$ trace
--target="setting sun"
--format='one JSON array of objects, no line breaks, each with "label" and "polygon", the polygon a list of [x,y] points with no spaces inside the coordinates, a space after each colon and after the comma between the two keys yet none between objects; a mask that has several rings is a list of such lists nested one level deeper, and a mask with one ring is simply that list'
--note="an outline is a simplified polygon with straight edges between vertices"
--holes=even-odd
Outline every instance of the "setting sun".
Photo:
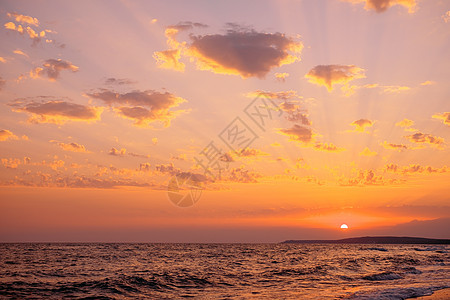
[{"label": "setting sun", "polygon": [[348,229],[348,225],[347,224],[343,224],[339,227],[342,229]]}]

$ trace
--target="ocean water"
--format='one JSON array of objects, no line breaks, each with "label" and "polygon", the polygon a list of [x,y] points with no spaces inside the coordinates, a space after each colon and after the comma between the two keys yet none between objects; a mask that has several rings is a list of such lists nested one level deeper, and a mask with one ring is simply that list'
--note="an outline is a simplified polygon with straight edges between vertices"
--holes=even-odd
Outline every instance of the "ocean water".
[{"label": "ocean water", "polygon": [[314,245],[298,244],[140,244],[116,243],[65,244],[29,243],[23,244],[0,244],[0,299],[56,299],[65,298],[118,299],[138,298],[143,299],[174,299],[183,298],[206,299],[398,299],[430,294],[435,290],[450,286],[449,245],[342,245],[318,244]]}]

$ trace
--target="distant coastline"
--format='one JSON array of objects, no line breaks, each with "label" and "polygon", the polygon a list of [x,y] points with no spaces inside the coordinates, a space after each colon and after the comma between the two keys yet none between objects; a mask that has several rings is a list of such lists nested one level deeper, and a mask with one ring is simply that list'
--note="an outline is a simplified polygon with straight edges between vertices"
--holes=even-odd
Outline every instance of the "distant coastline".
[{"label": "distant coastline", "polygon": [[361,237],[349,238],[334,240],[288,240],[281,242],[287,244],[293,243],[310,244],[450,244],[450,239],[438,239],[415,237],[406,237],[384,236],[368,236],[366,237]]}]

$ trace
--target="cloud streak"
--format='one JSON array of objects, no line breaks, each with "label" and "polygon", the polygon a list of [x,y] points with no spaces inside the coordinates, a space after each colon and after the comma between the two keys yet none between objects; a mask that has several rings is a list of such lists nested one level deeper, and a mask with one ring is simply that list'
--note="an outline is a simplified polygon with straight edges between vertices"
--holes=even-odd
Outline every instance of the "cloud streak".
[{"label": "cloud streak", "polygon": [[61,71],[66,70],[74,72],[77,72],[79,68],[70,62],[59,59],[49,59],[44,62],[42,67],[38,67],[30,71],[30,77],[34,79],[39,78],[47,77],[50,81],[54,81],[60,77]]}]

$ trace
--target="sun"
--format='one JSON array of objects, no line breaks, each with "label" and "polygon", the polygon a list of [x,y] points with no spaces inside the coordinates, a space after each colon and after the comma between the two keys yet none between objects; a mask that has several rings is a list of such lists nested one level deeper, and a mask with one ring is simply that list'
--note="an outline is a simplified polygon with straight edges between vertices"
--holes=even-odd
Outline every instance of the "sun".
[{"label": "sun", "polygon": [[349,228],[347,224],[343,223],[345,224],[343,224],[339,227],[344,230],[348,229]]}]

